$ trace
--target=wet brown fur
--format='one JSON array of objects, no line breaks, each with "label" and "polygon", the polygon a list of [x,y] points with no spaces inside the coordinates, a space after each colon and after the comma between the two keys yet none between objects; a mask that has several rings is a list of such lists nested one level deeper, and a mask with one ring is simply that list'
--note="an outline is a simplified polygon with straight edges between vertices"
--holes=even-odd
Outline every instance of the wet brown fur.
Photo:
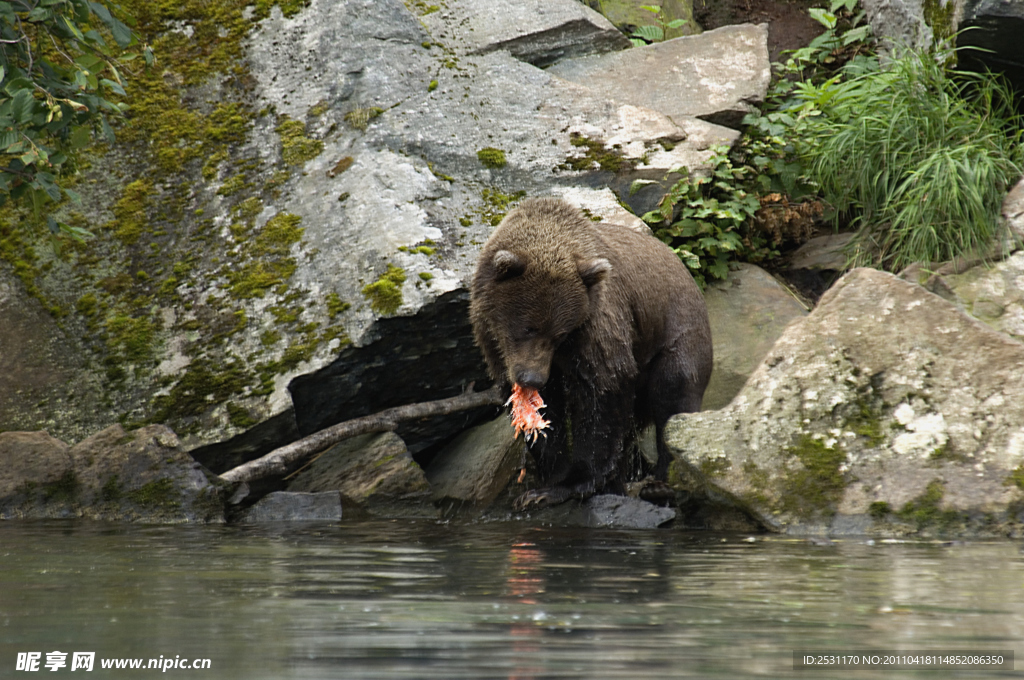
[{"label": "wet brown fur", "polygon": [[507,215],[482,249],[472,287],[470,312],[476,338],[492,377],[508,392],[514,382],[537,387],[548,406],[544,416],[553,421],[548,436],[531,447],[544,488],[525,494],[519,505],[554,503],[620,486],[623,451],[641,428],[652,422],[657,427],[659,455],[655,473],[664,480],[670,458],[662,436],[665,423],[672,414],[697,411],[711,371],[711,337],[703,297],[686,268],[669,248],[655,238],[619,226],[594,223],[561,199],[529,199]]}]

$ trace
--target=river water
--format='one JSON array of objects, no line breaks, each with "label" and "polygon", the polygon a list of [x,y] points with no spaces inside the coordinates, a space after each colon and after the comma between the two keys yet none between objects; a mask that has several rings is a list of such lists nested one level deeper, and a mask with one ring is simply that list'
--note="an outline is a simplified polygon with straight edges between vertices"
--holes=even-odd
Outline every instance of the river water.
[{"label": "river water", "polygon": [[[658,531],[611,531],[546,528],[514,523],[458,524],[402,521],[260,527],[134,526],[62,522],[0,522],[0,678],[26,677],[269,679],[344,678],[829,678],[1020,677],[1009,670],[933,671],[794,669],[794,650],[848,652],[969,651],[984,653],[1024,648],[1024,556],[1018,541],[892,542],[845,539],[829,544],[776,536]],[[209,669],[145,669],[150,658],[163,665],[208,658]],[[92,672],[72,669],[73,652],[94,652]],[[103,669],[102,663],[141,658],[143,670]],[[51,652],[65,653],[67,665],[52,671],[45,665]],[[39,652],[38,672],[19,671],[19,653],[25,667],[32,652]]]}]

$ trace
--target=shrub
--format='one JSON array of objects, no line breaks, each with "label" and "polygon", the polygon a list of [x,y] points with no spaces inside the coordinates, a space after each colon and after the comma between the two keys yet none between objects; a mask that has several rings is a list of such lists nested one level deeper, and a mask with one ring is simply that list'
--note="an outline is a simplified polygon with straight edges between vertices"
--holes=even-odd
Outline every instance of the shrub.
[{"label": "shrub", "polygon": [[897,270],[913,262],[944,261],[967,254],[984,254],[998,236],[1000,207],[1007,190],[1024,172],[1024,149],[1021,145],[1023,118],[1014,112],[1011,90],[998,76],[949,70],[944,55],[905,50],[884,67],[875,70],[853,69],[820,85],[801,84],[794,91],[803,113],[804,134],[800,154],[810,177],[820,188],[824,196],[836,209],[836,219],[847,218],[857,229],[858,260]]}]

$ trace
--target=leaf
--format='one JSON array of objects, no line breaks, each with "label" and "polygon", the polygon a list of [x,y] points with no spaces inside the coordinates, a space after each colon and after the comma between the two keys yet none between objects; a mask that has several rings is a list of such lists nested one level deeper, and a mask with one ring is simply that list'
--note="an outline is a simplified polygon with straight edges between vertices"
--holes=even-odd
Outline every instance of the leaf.
[{"label": "leaf", "polygon": [[91,138],[91,134],[89,128],[86,126],[76,126],[71,134],[71,149],[76,150],[81,149],[89,145]]},{"label": "leaf", "polygon": [[652,25],[646,25],[634,29],[633,36],[641,38],[649,42],[661,42],[664,38],[664,31],[661,27]]},{"label": "leaf", "polygon": [[112,18],[108,25],[115,40],[122,49],[126,48],[131,45],[134,36],[130,28],[116,18]]},{"label": "leaf", "polygon": [[14,95],[12,105],[12,115],[17,123],[22,124],[30,123],[33,114],[33,110],[35,106],[35,100],[31,89],[26,88],[20,90]]},{"label": "leaf", "polygon": [[97,2],[89,2],[89,6],[93,13],[94,13],[105,23],[109,25],[114,19],[105,5]]},{"label": "leaf", "polygon": [[665,26],[670,29],[676,29],[681,27],[687,24],[689,20],[683,19],[676,19],[671,21]]},{"label": "leaf", "polygon": [[837,18],[835,15],[820,8],[810,8],[808,11],[811,17],[827,28],[830,31],[834,30],[837,22]]}]

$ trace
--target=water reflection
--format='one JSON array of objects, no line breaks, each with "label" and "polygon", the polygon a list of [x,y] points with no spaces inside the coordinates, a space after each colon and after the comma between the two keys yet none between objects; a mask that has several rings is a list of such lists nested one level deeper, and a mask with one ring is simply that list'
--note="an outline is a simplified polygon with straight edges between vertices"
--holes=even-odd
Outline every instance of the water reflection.
[{"label": "water reflection", "polygon": [[[637,678],[848,677],[850,672],[792,671],[793,649],[1012,649],[1024,635],[1024,566],[1018,544],[1010,542],[875,544],[852,540],[821,547],[794,539],[680,533],[561,530],[509,524],[469,525],[377,522],[351,525],[262,528],[214,527],[132,527],[62,523],[0,523],[0,677],[12,676],[17,652],[95,651],[98,658],[210,658],[212,671],[168,671],[164,677],[267,678]],[[857,678],[923,677],[922,672],[855,671]],[[100,668],[91,677],[125,678],[127,672]],[[999,677],[999,672],[977,672],[972,677]]]}]

